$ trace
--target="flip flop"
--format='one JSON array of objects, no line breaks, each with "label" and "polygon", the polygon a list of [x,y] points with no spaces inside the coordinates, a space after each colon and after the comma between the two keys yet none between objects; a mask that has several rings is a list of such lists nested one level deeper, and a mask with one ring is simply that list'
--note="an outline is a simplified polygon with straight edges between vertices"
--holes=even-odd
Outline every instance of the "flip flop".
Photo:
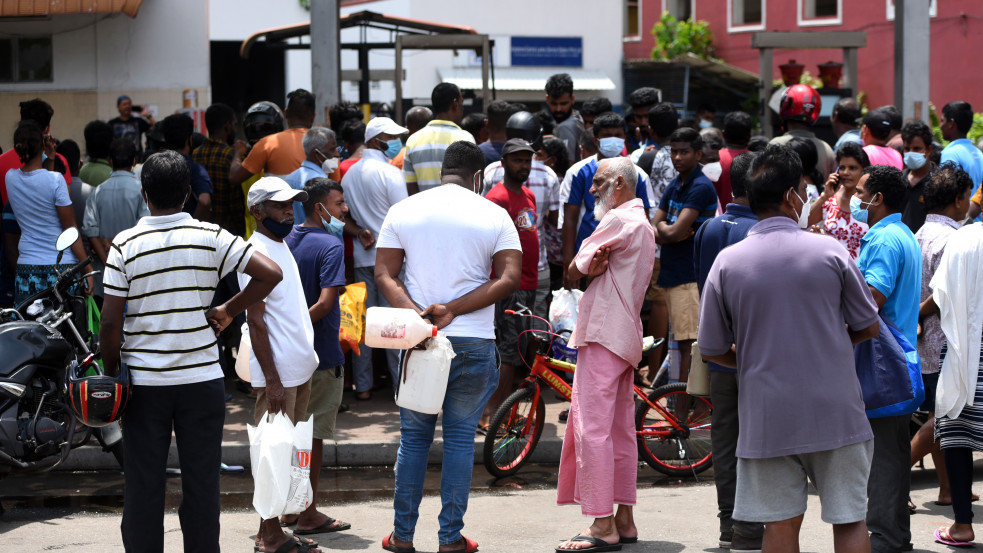
[{"label": "flip flop", "polygon": [[461,536],[465,543],[465,547],[461,549],[449,550],[442,552],[445,553],[474,553],[478,551],[478,543],[462,535]]},{"label": "flip flop", "polygon": [[935,541],[942,544],[953,547],[958,547],[963,548],[974,547],[975,543],[971,541],[958,541],[953,539],[949,534],[949,529],[946,527],[939,527],[934,533]]},{"label": "flip flop", "polygon": [[588,542],[592,544],[591,547],[580,549],[562,549],[558,547],[554,549],[558,553],[566,553],[573,551],[584,553],[619,551],[622,549],[621,543],[610,544],[596,537],[584,535],[578,535],[567,541],[582,542]]},{"label": "flip flop", "polygon": [[300,535],[308,535],[343,531],[351,528],[351,524],[346,522],[332,528],[331,525],[338,521],[335,519],[328,517],[326,521],[320,525],[311,529],[295,529],[293,534]]},{"label": "flip flop", "polygon": [[415,547],[403,547],[392,544],[393,532],[391,534],[382,539],[382,546],[384,550],[390,551],[394,553],[416,553]]},{"label": "flip flop", "polygon": [[620,536],[619,543],[624,544],[634,544],[638,542],[638,538],[637,536],[631,537]]},{"label": "flip flop", "polygon": [[[289,552],[292,547],[297,547],[301,548],[299,553],[302,553],[319,546],[317,541],[307,538],[301,538],[290,534],[286,534],[289,539],[275,551],[278,552],[285,549]],[[254,544],[254,553],[261,553],[259,546]]]}]

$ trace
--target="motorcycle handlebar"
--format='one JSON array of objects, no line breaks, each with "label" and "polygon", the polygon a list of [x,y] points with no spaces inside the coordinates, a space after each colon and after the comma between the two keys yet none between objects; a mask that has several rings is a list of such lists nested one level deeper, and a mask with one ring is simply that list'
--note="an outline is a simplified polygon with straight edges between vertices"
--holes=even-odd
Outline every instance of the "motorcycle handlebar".
[{"label": "motorcycle handlebar", "polygon": [[57,280],[55,285],[55,289],[58,290],[67,282],[73,280],[76,275],[85,267],[91,264],[93,260],[93,256],[91,254],[84,259],[80,261],[70,269],[60,275]]}]

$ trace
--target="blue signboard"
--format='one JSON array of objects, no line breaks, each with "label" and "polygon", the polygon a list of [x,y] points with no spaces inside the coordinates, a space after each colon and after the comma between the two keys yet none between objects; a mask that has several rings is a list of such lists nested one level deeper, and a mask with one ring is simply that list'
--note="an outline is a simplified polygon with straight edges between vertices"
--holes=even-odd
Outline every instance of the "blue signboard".
[{"label": "blue signboard", "polygon": [[583,50],[582,37],[522,37],[512,36],[511,41],[511,66],[557,66],[582,67]]}]

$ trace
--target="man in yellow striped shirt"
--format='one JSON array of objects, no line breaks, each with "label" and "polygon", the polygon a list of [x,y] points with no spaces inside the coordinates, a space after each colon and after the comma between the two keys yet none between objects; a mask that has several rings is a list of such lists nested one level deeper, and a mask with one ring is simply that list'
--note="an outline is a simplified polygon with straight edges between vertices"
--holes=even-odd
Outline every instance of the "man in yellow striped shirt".
[{"label": "man in yellow striped shirt", "polygon": [[432,188],[440,184],[442,162],[446,148],[456,141],[474,142],[472,135],[459,127],[464,115],[463,98],[458,87],[451,83],[441,83],[434,88],[431,97],[435,118],[408,139],[404,155],[403,170],[407,185],[407,191],[409,195]]}]

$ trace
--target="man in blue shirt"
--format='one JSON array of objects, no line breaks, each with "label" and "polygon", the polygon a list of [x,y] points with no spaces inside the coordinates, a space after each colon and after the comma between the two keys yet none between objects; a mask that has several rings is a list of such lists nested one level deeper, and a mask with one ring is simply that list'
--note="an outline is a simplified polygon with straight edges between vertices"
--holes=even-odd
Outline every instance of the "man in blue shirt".
[{"label": "man in blue shirt", "polygon": [[700,165],[703,143],[699,133],[692,128],[684,127],[676,130],[669,137],[670,155],[678,175],[669,185],[662,197],[653,222],[655,227],[657,244],[662,245],[660,269],[657,285],[665,290],[671,331],[679,345],[680,357],[680,381],[686,382],[690,363],[690,348],[697,337],[699,309],[699,293],[694,265],[694,233],[701,225],[715,216],[718,203],[716,192],[712,182],[703,173]]},{"label": "man in blue shirt", "polygon": [[[739,431],[738,414],[738,382],[736,370],[710,362],[710,393],[713,406],[711,442],[720,525],[719,547],[737,550],[760,550],[764,528],[762,524],[733,520],[732,515],[734,507],[737,477],[737,462],[736,451]],[[750,209],[746,192],[747,172],[756,153],[746,152],[735,157],[729,168],[733,202],[726,205],[726,213],[707,222],[699,228],[694,238],[694,268],[697,278],[697,283],[701,294],[712,265],[717,256],[723,249],[744,239],[749,231],[758,221],[757,216]]]},{"label": "man in blue shirt", "polygon": [[[947,104],[943,107],[940,122],[940,129],[944,139],[951,142],[942,150],[940,165],[951,161],[968,173],[973,183],[974,189],[978,189],[983,181],[983,153],[966,137],[973,124],[973,111],[969,103],[961,101],[955,101]],[[976,220],[982,211],[978,198],[978,191],[970,205],[969,216]]]},{"label": "man in blue shirt", "polygon": [[[333,130],[325,127],[312,127],[305,134],[302,140],[302,145],[306,158],[299,168],[284,177],[284,181],[294,189],[300,190],[305,188],[307,182],[315,178],[325,178],[336,169],[339,156],[337,139]],[[294,208],[295,220],[302,220],[306,219],[303,203],[294,201]]]},{"label": "man in blue shirt", "polygon": [[[327,231],[323,225],[333,217],[344,221],[347,212],[342,189],[340,185],[326,178],[314,178],[309,181],[304,189],[308,193],[304,208],[307,215],[303,223],[295,227],[284,240],[296,261],[309,312],[299,316],[310,316],[314,332],[313,344],[319,363],[312,380],[307,416],[314,415],[314,424],[311,467],[320,468],[323,451],[323,440],[333,440],[336,417],[341,402],[344,385],[343,366],[345,361],[339,341],[340,315],[339,294],[345,283],[344,246],[341,240]],[[296,524],[295,534],[304,535],[338,531],[350,528],[350,524],[336,520],[317,511],[315,501],[296,517],[283,516],[280,523],[288,526]],[[312,470],[310,476],[315,499],[317,495],[319,470]]]},{"label": "man in blue shirt", "polygon": [[[880,165],[867,168],[856,189],[857,202],[851,203],[852,215],[856,220],[868,223],[869,229],[862,241],[858,265],[881,313],[895,324],[912,345],[917,342],[918,314],[922,275],[921,250],[915,237],[901,219],[901,211],[906,203],[907,186],[901,171],[893,167]],[[867,519],[872,553],[898,552],[910,547],[910,515],[906,504],[910,489],[910,439],[908,425],[910,413],[869,419],[874,435],[874,452],[868,484],[868,510]]]}]

